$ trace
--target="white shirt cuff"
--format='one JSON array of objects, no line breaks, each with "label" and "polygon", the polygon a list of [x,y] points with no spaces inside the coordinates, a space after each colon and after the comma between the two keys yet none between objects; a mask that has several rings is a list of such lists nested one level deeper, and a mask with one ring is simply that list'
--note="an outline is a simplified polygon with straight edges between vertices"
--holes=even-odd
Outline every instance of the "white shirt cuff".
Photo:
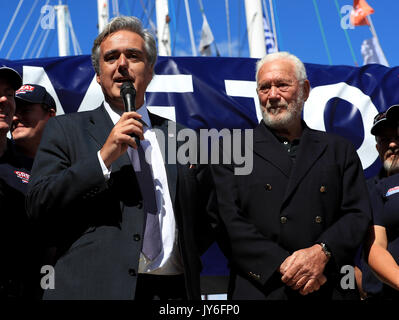
[{"label": "white shirt cuff", "polygon": [[108,181],[110,179],[110,175],[112,170],[112,164],[109,169],[106,166],[100,154],[100,151],[98,151],[97,155],[100,163],[105,180]]}]

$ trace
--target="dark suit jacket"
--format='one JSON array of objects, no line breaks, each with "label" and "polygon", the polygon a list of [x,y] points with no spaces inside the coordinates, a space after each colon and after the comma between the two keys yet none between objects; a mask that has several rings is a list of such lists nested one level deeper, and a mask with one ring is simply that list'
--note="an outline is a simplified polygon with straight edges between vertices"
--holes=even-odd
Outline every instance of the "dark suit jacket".
[{"label": "dark suit jacket", "polygon": [[341,277],[340,268],[344,265],[352,265],[356,250],[362,241],[370,219],[370,206],[361,164],[353,146],[343,138],[310,129],[305,126],[294,165],[287,152],[282,145],[262,121],[254,130],[254,146],[250,153],[253,158],[253,171],[248,175],[233,175],[234,165],[216,165],[212,167],[219,207],[219,218],[227,234],[220,244],[230,261],[232,267],[229,296],[238,299],[285,299],[302,298],[299,293],[288,288],[281,282],[278,268],[285,259],[296,250],[309,247],[318,242],[326,243],[334,256],[328,263],[325,271],[328,281],[317,293],[309,294],[307,298],[326,297],[338,299],[342,292],[337,291]]},{"label": "dark suit jacket", "polygon": [[[112,164],[111,180],[105,181],[97,155],[114,125],[102,105],[93,111],[83,112],[55,117],[48,122],[33,166],[27,199],[27,206],[31,217],[39,221],[46,233],[47,246],[56,247],[55,270],[55,290],[46,289],[44,299],[134,299],[137,273],[145,223],[141,193],[127,152]],[[204,168],[189,169],[189,165],[171,164],[165,163],[169,189],[179,233],[179,244],[184,264],[188,299],[200,299],[199,277],[201,265],[197,243],[202,226],[202,209],[201,187],[202,175],[206,175]],[[176,139],[176,135],[172,137],[168,136],[168,120],[150,113],[153,128],[162,130],[166,139]],[[180,144],[179,141],[175,150],[168,150],[168,143],[159,143],[165,146],[165,154],[176,152]],[[177,124],[177,132],[183,127]]]}]

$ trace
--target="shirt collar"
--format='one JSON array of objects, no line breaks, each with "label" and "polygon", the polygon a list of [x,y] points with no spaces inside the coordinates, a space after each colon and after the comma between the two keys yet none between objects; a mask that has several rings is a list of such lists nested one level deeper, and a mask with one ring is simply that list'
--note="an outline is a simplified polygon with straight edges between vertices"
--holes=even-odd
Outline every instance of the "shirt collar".
[{"label": "shirt collar", "polygon": [[[104,101],[104,106],[111,119],[114,124],[115,125],[119,120],[123,112],[123,111],[120,110],[116,108],[113,108],[108,102]],[[146,99],[144,99],[144,103],[136,112],[142,116],[142,121],[150,128],[152,128],[146,103]]]}]

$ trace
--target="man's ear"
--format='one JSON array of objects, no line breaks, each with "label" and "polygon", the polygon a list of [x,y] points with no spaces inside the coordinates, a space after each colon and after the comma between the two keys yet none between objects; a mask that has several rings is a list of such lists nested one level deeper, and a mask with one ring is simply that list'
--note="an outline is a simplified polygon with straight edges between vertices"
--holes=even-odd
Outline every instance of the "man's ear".
[{"label": "man's ear", "polygon": [[151,76],[151,81],[153,79],[154,73],[154,66],[153,64],[150,68]]},{"label": "man's ear", "polygon": [[49,111],[49,116],[52,117],[56,116],[56,111],[52,108],[50,109],[49,109],[48,113]]},{"label": "man's ear", "polygon": [[375,146],[377,151],[379,154],[380,156],[380,150],[381,148],[379,144],[377,143]]},{"label": "man's ear", "polygon": [[308,98],[310,93],[310,84],[309,80],[305,79],[307,80],[304,80],[303,85],[304,101],[307,101]]}]

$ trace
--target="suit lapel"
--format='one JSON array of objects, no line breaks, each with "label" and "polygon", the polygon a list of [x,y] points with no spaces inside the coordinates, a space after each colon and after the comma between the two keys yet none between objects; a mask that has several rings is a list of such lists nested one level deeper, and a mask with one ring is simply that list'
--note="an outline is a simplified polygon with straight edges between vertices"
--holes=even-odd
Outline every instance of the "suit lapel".
[{"label": "suit lapel", "polygon": [[[169,152],[174,153],[175,157],[173,158],[177,161],[176,154],[177,156],[177,150],[176,139],[177,141],[176,123],[172,123],[172,125],[168,126],[169,120],[158,116],[149,112],[149,115],[153,129],[157,129],[155,133],[164,158],[165,169],[166,171],[170,196],[173,204],[175,203],[176,192],[177,184],[177,163],[171,162],[168,158]],[[173,147],[176,150],[168,150]]]},{"label": "suit lapel", "polygon": [[319,138],[316,132],[306,127],[302,135],[295,164],[286,190],[285,201],[289,198],[296,188],[301,181],[320,157],[323,153],[327,146],[327,144],[321,140]]},{"label": "suit lapel", "polygon": [[284,148],[274,135],[267,129],[267,128],[262,121],[254,130],[254,152],[262,158],[270,163],[282,172],[285,176],[289,177],[291,169],[292,162]]}]

